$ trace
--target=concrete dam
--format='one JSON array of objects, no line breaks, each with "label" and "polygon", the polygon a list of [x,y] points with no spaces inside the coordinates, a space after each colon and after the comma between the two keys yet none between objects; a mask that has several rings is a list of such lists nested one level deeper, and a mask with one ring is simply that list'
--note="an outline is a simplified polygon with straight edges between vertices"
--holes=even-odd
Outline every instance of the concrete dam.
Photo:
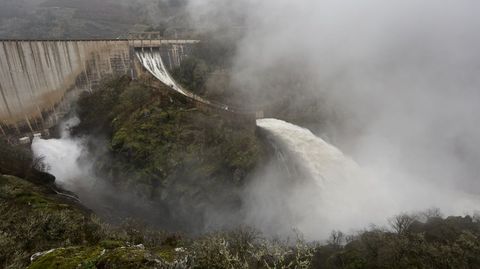
[{"label": "concrete dam", "polygon": [[143,72],[138,68],[136,55],[140,51],[150,51],[154,49],[159,53],[163,67],[171,69],[180,65],[183,58],[187,56],[193,44],[198,43],[197,40],[126,40],[6,40],[0,41],[0,135],[10,132],[20,133],[38,130],[48,125],[49,115],[57,109],[64,99],[68,91],[75,88],[83,88],[90,89],[102,79],[108,77],[122,75],[131,75],[134,79],[138,72]]}]

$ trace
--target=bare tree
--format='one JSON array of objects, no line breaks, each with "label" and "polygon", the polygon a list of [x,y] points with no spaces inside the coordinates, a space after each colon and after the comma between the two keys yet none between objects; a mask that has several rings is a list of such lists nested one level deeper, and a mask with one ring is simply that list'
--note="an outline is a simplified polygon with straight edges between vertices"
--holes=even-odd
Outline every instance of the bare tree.
[{"label": "bare tree", "polygon": [[480,211],[475,211],[473,215],[473,222],[478,223],[480,223]]},{"label": "bare tree", "polygon": [[395,232],[400,235],[407,234],[409,229],[416,219],[415,217],[407,214],[401,214],[396,216],[395,216],[389,220],[390,225],[394,231]]},{"label": "bare tree", "polygon": [[442,218],[443,216],[439,208],[430,208],[423,212],[422,213],[422,214],[427,220],[431,218]]},{"label": "bare tree", "polygon": [[328,244],[335,247],[339,248],[340,247],[344,244],[345,240],[345,235],[343,232],[339,231],[333,230],[328,240]]}]

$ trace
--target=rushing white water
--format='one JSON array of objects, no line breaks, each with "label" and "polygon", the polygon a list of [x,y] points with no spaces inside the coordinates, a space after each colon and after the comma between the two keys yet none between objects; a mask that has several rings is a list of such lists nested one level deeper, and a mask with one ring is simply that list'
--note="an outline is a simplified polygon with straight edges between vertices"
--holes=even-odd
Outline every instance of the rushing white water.
[{"label": "rushing white water", "polygon": [[56,183],[70,190],[75,190],[79,187],[86,187],[91,183],[87,175],[90,168],[88,163],[82,163],[81,158],[84,148],[83,141],[80,139],[70,137],[69,128],[77,124],[78,124],[78,118],[73,118],[61,124],[61,139],[47,139],[35,138],[32,143],[32,150],[35,157],[39,158],[43,158],[43,162],[49,167],[49,173],[53,174],[56,178]]},{"label": "rushing white water", "polygon": [[357,164],[352,160],[344,156],[342,152],[315,135],[308,130],[280,120],[272,119],[262,119],[257,121],[257,125],[262,128],[270,131],[271,135],[274,139],[282,144],[293,153],[306,169],[306,172],[311,173],[311,177],[315,180],[316,184],[323,189],[328,188],[340,182],[351,180],[358,175],[359,170]]},{"label": "rushing white water", "polygon": [[[402,174],[398,170],[394,174],[386,168],[374,170],[361,168],[351,159],[347,157],[339,150],[318,137],[308,130],[280,120],[272,119],[257,120],[257,125],[266,131],[271,139],[289,154],[292,158],[304,171],[307,179],[296,179],[302,183],[297,182],[270,197],[282,197],[284,210],[294,212],[296,217],[291,224],[305,234],[308,238],[317,239],[326,238],[331,231],[339,229],[345,231],[362,229],[373,223],[379,225],[386,224],[387,219],[392,216],[404,212],[412,212],[425,210],[433,207],[437,207],[447,214],[459,214],[472,213],[477,209],[478,199],[461,192],[449,189],[443,189],[432,184],[427,185],[416,181],[414,177]],[[262,192],[269,191],[268,183]],[[255,203],[260,201],[254,197]],[[264,195],[260,193],[256,197]]]},{"label": "rushing white water", "polygon": [[136,55],[139,60],[146,69],[155,77],[163,83],[175,91],[185,96],[196,100],[206,104],[210,104],[210,101],[207,100],[185,89],[174,80],[168,71],[162,59],[160,51],[152,49],[151,50],[147,49],[148,50],[140,50],[136,51]]},{"label": "rushing white water", "polygon": [[151,49],[152,50],[146,49],[148,50],[139,50],[135,53],[137,57],[145,68],[160,81],[174,90],[186,96],[191,97],[191,93],[185,90],[175,82],[175,81],[170,75],[166,68],[161,56],[160,51]]},{"label": "rushing white water", "polygon": [[[169,87],[173,90],[189,98],[201,103],[214,107],[217,109],[226,110],[232,111],[232,108],[224,104],[208,100],[184,88],[178,83],[174,79],[170,74],[166,67],[166,66],[159,50],[154,49],[136,50],[136,55],[138,59],[142,65],[147,71],[164,84]],[[178,53],[177,49],[175,46],[171,53]],[[178,56],[174,56],[173,58],[178,58]]]},{"label": "rushing white water", "polygon": [[257,120],[257,125],[268,133],[269,137],[273,140],[291,156],[293,161],[297,162],[306,178],[300,179],[283,193],[275,194],[287,200],[285,210],[296,212],[291,225],[298,229],[308,237],[313,239],[326,238],[331,231],[340,229],[345,231],[362,228],[371,223],[383,222],[388,213],[386,211],[389,207],[388,203],[378,203],[379,200],[388,201],[386,194],[382,186],[365,175],[354,161],[346,156],[339,150],[318,137],[308,130],[281,120],[271,119]]}]

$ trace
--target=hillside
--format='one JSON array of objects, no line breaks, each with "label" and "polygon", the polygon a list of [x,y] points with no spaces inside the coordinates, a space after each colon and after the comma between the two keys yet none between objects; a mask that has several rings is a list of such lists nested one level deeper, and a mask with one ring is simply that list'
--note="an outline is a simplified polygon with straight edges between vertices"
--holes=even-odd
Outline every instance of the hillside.
[{"label": "hillside", "polygon": [[204,235],[195,239],[151,230],[132,222],[116,227],[104,224],[82,207],[57,195],[47,187],[15,177],[2,175],[0,179],[0,211],[2,218],[0,225],[0,264],[7,268],[177,268],[332,268],[477,268],[480,264],[480,222],[470,217],[454,217],[444,218],[427,211],[424,217],[403,215],[395,217],[391,230],[373,228],[355,235],[346,235],[335,231],[326,245],[308,244],[301,240],[294,242],[269,241],[252,230],[239,230],[227,233]]},{"label": "hillside", "polygon": [[[209,211],[233,215],[241,207],[239,192],[249,181],[256,170],[266,159],[265,146],[256,134],[253,123],[245,124],[235,121],[235,117],[227,118],[215,113],[200,110],[186,100],[178,100],[174,95],[164,94],[170,91],[153,89],[137,81],[131,81],[126,77],[107,82],[92,94],[86,93],[78,100],[77,113],[81,123],[73,129],[73,133],[78,136],[85,136],[89,139],[91,159],[96,160],[94,164],[96,175],[120,191],[126,192],[146,202],[156,209],[142,215],[144,220],[159,223],[165,228],[183,231],[198,232],[202,231]],[[99,146],[97,137],[105,137],[105,142]]]},{"label": "hillside", "polygon": [[63,38],[111,38],[124,37],[129,32],[136,32],[154,29],[164,31],[172,27],[184,27],[186,19],[180,8],[182,1],[158,2],[147,7],[144,2],[130,1],[120,2],[116,1],[94,0],[40,0],[36,1],[30,0],[0,0],[0,38],[34,39]]}]

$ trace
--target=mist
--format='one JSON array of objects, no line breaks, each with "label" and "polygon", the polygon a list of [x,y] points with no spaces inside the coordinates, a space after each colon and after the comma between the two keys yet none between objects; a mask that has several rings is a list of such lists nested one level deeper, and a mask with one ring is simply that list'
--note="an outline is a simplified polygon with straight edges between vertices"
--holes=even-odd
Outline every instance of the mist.
[{"label": "mist", "polygon": [[[387,210],[372,211],[368,208],[360,209],[372,222],[385,220],[392,214],[438,207],[447,214],[463,215],[474,210],[479,194],[480,126],[478,117],[480,96],[480,56],[478,52],[480,19],[477,15],[480,3],[468,0],[452,1],[381,1],[377,0],[357,1],[277,0],[273,1],[237,1],[231,5],[218,1],[192,0],[189,5],[191,17],[200,21],[207,19],[212,28],[226,23],[224,19],[216,20],[218,14],[245,17],[245,34],[239,42],[232,72],[235,89],[251,96],[261,105],[265,99],[285,96],[306,95],[316,99],[324,106],[318,117],[328,122],[319,122],[315,132],[334,144],[357,162],[367,176],[378,182],[366,191],[344,192],[345,198],[361,200],[366,196],[384,205]],[[343,221],[352,227],[366,224],[353,216]],[[296,193],[295,189],[267,195],[273,197],[283,197]],[[282,210],[274,202],[271,207],[265,207],[263,217],[271,210]],[[311,223],[321,225],[312,210]],[[296,106],[303,106],[302,101],[293,100]],[[294,207],[293,211],[302,210],[301,206]],[[374,198],[379,193],[384,199]],[[264,190],[276,190],[265,186]]]},{"label": "mist", "polygon": [[[124,218],[130,218],[147,216],[147,211],[151,209],[146,201],[141,199],[133,193],[124,192],[112,185],[103,175],[99,175],[96,171],[95,166],[98,156],[101,156],[106,150],[106,143],[101,137],[85,136],[73,136],[70,131],[81,122],[76,115],[69,115],[59,123],[60,138],[47,139],[34,138],[31,148],[35,158],[40,158],[46,166],[46,170],[55,176],[55,183],[62,188],[75,193],[78,197],[82,204],[93,210],[103,218],[113,223],[121,224]],[[151,219],[145,218],[145,223],[151,222],[155,222],[153,215]],[[92,150],[92,144],[95,144],[95,150]]]},{"label": "mist", "polygon": [[[231,197],[236,197],[239,191],[227,186],[219,187],[223,192],[215,194],[217,200],[199,203],[174,198],[181,195],[176,191],[175,185],[162,191],[171,196],[166,200],[159,196],[151,195],[148,185],[142,187],[135,179],[131,180],[135,175],[123,167],[123,174],[114,176],[102,170],[102,166],[114,161],[112,156],[109,152],[109,143],[102,133],[79,135],[74,131],[80,125],[80,120],[73,111],[59,123],[58,129],[60,134],[58,138],[44,139],[35,137],[31,146],[34,158],[41,160],[45,166],[45,170],[55,176],[55,184],[63,189],[73,192],[77,196],[80,203],[93,211],[99,218],[113,225],[125,225],[131,223],[170,232],[196,235],[218,230],[239,228],[238,223],[242,223],[242,214],[235,210],[231,203]],[[130,178],[132,183],[123,183]]]},{"label": "mist", "polygon": [[84,156],[87,150],[82,139],[71,137],[69,129],[79,123],[78,117],[73,117],[60,123],[60,138],[47,140],[39,138],[34,138],[32,145],[32,151],[35,158],[41,158],[43,162],[47,165],[47,170],[56,177],[56,184],[60,186],[73,191],[77,191],[84,188],[92,188],[94,181],[91,175],[92,162],[82,161],[82,156]]},{"label": "mist", "polygon": [[[299,154],[274,137],[270,138],[301,172],[284,175],[285,166],[277,162],[265,167],[243,191],[243,208],[239,214],[206,210],[216,228],[240,220],[273,235],[285,234],[296,227],[311,240],[324,239],[332,229],[352,230],[366,227],[371,223],[383,226],[392,215],[438,207],[446,214],[457,215],[471,214],[476,208],[480,191],[479,171],[480,157],[480,122],[478,118],[480,97],[480,33],[479,3],[471,0],[441,1],[386,0],[344,1],[314,0],[246,0],[240,1],[190,0],[186,7],[192,24],[200,32],[223,32],[227,29],[243,32],[238,37],[236,53],[230,69],[233,87],[258,107],[264,106],[268,101],[291,97],[290,105],[296,107],[307,106],[306,99],[321,103],[321,110],[313,111],[318,121],[308,126],[315,134],[302,133],[314,140],[321,138],[337,147],[359,167],[347,176],[337,177],[334,170],[327,171],[331,180],[340,182],[335,186],[317,186],[318,176],[310,174],[309,167],[299,158]],[[54,148],[63,148],[71,153],[64,159],[45,159],[52,164],[51,171],[62,185],[82,176],[76,174],[78,166],[70,172],[64,170],[72,158],[78,161],[84,146],[65,135]],[[131,4],[147,4],[151,21],[161,22],[156,1],[122,1]],[[46,154],[37,148],[43,145],[36,140],[33,151]],[[90,170],[90,164],[82,164],[81,170]]]}]

